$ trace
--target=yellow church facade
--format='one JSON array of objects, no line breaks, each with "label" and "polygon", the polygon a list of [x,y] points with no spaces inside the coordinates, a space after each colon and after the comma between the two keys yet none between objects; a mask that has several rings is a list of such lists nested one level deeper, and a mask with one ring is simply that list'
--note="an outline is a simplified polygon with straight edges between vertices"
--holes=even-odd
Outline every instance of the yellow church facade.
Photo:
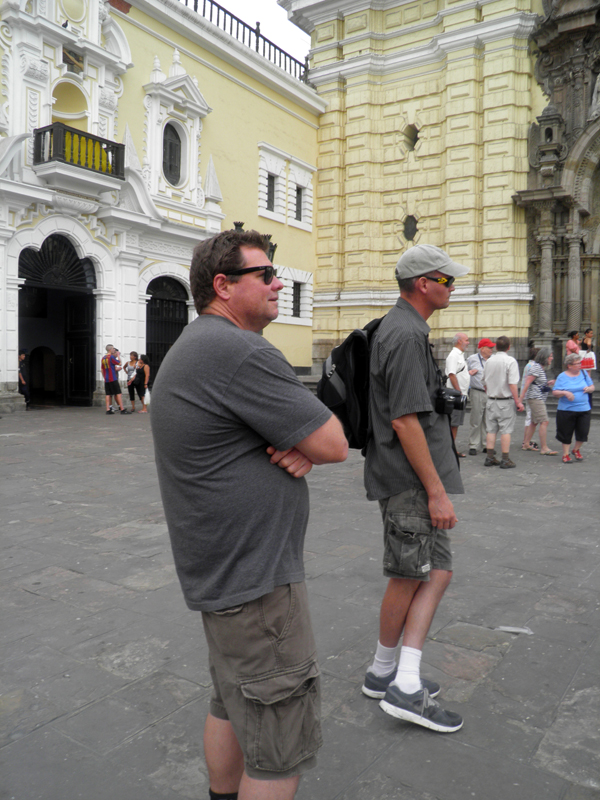
[{"label": "yellow church facade", "polygon": [[531,333],[531,306],[534,296],[528,274],[526,212],[513,201],[513,195],[528,186],[528,128],[548,102],[534,76],[534,58],[529,40],[544,11],[538,0],[492,0],[474,4],[458,0],[420,0],[416,2],[361,2],[345,0],[336,3],[281,0],[293,20],[312,35],[310,80],[329,107],[320,119],[318,151],[317,226],[314,355],[319,360],[352,329],[387,311],[398,295],[393,276],[396,259],[407,248],[422,241],[444,248],[454,260],[469,265],[471,273],[457,282],[449,309],[432,318],[432,338],[442,356],[454,332],[465,331],[474,339],[508,334],[522,358]]}]

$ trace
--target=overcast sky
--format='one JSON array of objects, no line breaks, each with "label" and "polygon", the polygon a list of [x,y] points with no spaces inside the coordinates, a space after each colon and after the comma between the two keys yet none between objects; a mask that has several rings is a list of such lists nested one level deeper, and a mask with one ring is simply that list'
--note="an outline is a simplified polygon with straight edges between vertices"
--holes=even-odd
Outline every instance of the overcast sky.
[{"label": "overcast sky", "polygon": [[310,37],[287,19],[287,12],[278,5],[276,0],[218,0],[219,5],[253,27],[259,20],[261,28],[261,33],[267,38],[302,62],[310,49]]}]

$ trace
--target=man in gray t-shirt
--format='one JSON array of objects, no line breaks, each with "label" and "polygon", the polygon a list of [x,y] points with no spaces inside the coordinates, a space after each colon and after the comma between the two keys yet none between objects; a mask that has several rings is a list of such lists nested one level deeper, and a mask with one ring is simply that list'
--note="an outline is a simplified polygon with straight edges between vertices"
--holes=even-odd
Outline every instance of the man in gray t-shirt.
[{"label": "man in gray t-shirt", "polygon": [[301,773],[313,766],[320,743],[318,668],[304,588],[303,546],[308,517],[308,490],[304,477],[313,465],[345,460],[348,445],[339,421],[303,386],[282,354],[259,334],[277,315],[278,292],[283,287],[266,255],[264,237],[253,231],[228,231],[201,243],[195,250],[189,279],[199,316],[184,331],[164,359],[153,386],[152,421],[158,476],[176,567],[188,608],[202,612],[214,689],[205,730],[205,751],[212,796],[236,797],[241,788],[259,798],[272,789],[266,781],[278,781],[278,798],[293,798]]},{"label": "man in gray t-shirt", "polygon": [[[407,250],[397,262],[396,273],[401,297],[375,330],[370,349],[370,415],[372,431],[365,458],[365,484],[368,498],[379,501],[384,530],[384,575],[389,579],[380,610],[379,638],[374,660],[367,671],[362,691],[369,697],[380,699],[380,707],[388,714],[440,732],[455,732],[463,725],[461,716],[443,709],[432,699],[441,691],[438,683],[420,677],[421,653],[434,615],[452,576],[452,557],[447,531],[458,522],[448,494],[463,492],[450,426],[451,402],[447,408],[438,393],[442,390],[441,375],[430,351],[428,319],[435,311],[448,307],[455,277],[465,275],[469,269],[452,261],[444,251],[431,245],[416,245]],[[398,662],[396,650],[402,634],[403,641]]]}]

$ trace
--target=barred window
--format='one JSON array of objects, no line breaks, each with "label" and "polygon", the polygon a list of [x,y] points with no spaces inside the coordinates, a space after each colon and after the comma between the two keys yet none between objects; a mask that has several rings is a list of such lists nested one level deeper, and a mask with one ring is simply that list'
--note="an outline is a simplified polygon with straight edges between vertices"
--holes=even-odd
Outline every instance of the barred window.
[{"label": "barred window", "polygon": [[293,293],[292,298],[292,316],[297,317],[301,317],[301,296],[302,284],[299,282],[294,282],[292,289]]},{"label": "barred window", "polygon": [[269,211],[275,211],[275,185],[276,179],[275,175],[269,174],[267,177],[267,194],[266,209]]},{"label": "barred window", "polygon": [[165,178],[170,184],[175,185],[179,183],[181,175],[181,154],[182,152],[181,139],[176,129],[172,124],[168,123],[165,127],[163,137],[163,170]]}]

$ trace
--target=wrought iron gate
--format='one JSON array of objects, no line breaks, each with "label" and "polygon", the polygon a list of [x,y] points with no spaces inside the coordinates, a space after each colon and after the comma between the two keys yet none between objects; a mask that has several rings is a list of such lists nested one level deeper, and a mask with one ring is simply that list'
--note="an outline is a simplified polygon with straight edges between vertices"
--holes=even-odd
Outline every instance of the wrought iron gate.
[{"label": "wrought iron gate", "polygon": [[179,336],[188,322],[187,290],[177,281],[167,277],[161,277],[153,280],[149,285],[147,291],[152,297],[147,306],[146,349],[153,375],[155,375],[168,351]]}]

